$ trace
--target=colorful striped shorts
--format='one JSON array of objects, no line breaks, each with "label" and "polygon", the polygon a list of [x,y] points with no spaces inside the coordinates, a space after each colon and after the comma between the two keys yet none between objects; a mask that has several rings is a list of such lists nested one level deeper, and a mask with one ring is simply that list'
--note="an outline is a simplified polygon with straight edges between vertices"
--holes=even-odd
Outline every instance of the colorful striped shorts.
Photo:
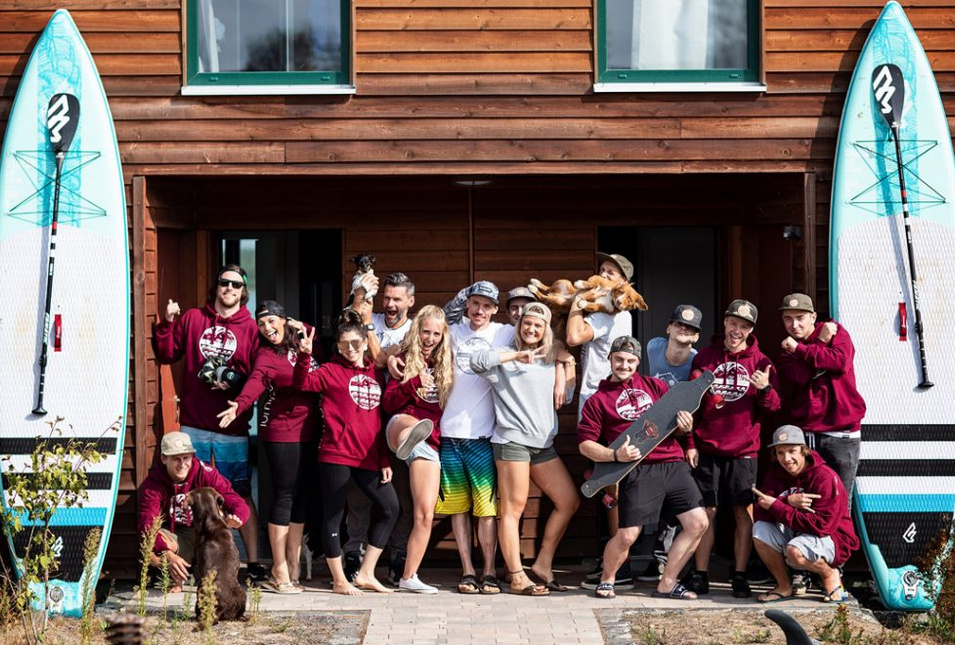
[{"label": "colorful striped shorts", "polygon": [[249,438],[244,436],[231,436],[187,426],[182,426],[181,431],[189,435],[196,452],[195,456],[202,461],[213,465],[219,473],[229,480],[235,492],[243,497],[251,497],[251,489],[249,459],[248,453],[249,445]]},{"label": "colorful striped shorts", "polygon": [[476,517],[493,517],[497,515],[496,472],[492,449],[489,439],[459,439],[442,437],[440,448],[441,476],[439,496],[434,513],[441,515],[451,515],[471,512]]}]

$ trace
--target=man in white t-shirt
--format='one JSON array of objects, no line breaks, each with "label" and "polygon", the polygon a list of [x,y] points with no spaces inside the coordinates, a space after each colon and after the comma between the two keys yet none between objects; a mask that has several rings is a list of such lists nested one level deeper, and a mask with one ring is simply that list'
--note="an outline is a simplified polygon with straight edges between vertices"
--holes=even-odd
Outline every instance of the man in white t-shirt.
[{"label": "man in white t-shirt", "polygon": [[[408,314],[415,301],[415,285],[406,274],[398,272],[388,275],[381,284],[383,313],[372,313],[370,307],[352,307],[362,313],[365,324],[369,355],[380,368],[386,364],[387,356],[397,350],[411,326],[412,321]],[[367,542],[373,504],[355,485],[349,486],[347,525],[349,539],[344,548],[345,575],[351,580],[360,567],[363,547]],[[408,537],[413,524],[413,512],[407,468],[404,462],[395,462],[393,483],[401,505],[401,514],[389,540],[390,562],[389,578],[395,585],[403,572],[405,551]],[[379,280],[372,273],[361,282],[366,289],[376,288]]]},{"label": "man in white t-shirt", "polygon": [[[452,526],[462,564],[462,575],[457,588],[460,593],[471,594],[481,593],[494,594],[501,591],[495,570],[497,535],[496,471],[490,440],[495,424],[495,415],[490,384],[471,369],[470,360],[473,352],[511,345],[514,339],[514,327],[490,321],[499,309],[499,291],[492,282],[479,281],[467,288],[445,307],[455,356],[454,384],[441,419],[441,486],[435,513],[452,516]],[[484,558],[483,578],[478,581],[471,555],[472,515],[476,518],[478,539]],[[466,299],[465,319],[459,319]]]},{"label": "man in white t-shirt", "polygon": [[[583,409],[586,400],[595,392],[600,381],[609,377],[611,370],[608,356],[611,344],[616,337],[632,335],[632,318],[630,312],[622,311],[612,315],[600,312],[584,314],[581,299],[576,299],[571,306],[566,327],[566,335],[567,345],[571,347],[582,345],[582,377],[579,392],[579,411]],[[599,275],[618,284],[631,281],[634,273],[633,265],[627,258],[618,254],[598,253],[596,255]]]}]

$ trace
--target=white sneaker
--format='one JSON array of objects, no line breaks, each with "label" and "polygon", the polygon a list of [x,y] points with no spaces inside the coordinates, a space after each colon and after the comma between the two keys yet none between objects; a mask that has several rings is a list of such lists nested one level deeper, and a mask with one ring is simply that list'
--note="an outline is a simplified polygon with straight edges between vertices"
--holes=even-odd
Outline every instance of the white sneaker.
[{"label": "white sneaker", "polygon": [[403,460],[407,459],[411,452],[420,442],[432,435],[433,423],[430,419],[424,419],[417,422],[411,429],[404,441],[396,448],[395,453],[399,460]]},{"label": "white sneaker", "polygon": [[438,589],[419,580],[417,574],[408,579],[402,578],[399,582],[399,589],[405,591],[416,593],[429,594],[436,594]]}]

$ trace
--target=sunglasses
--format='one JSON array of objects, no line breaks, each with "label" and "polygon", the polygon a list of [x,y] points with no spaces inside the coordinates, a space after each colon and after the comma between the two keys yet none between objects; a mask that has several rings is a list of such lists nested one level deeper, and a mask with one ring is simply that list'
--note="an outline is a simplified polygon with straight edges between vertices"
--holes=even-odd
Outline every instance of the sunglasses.
[{"label": "sunglasses", "polygon": [[218,279],[218,286],[224,288],[231,286],[233,288],[237,290],[242,289],[246,284],[242,281],[236,281],[224,279]]},{"label": "sunglasses", "polygon": [[349,341],[339,341],[337,344],[338,348],[343,351],[347,349],[356,350],[360,349],[364,341],[362,340],[353,340]]}]

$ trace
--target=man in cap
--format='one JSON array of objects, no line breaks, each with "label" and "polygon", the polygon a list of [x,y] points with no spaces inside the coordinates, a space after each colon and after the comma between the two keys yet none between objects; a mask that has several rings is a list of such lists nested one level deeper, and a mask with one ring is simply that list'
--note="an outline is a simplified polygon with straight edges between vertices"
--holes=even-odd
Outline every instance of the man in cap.
[{"label": "man in cap", "polygon": [[[657,523],[665,505],[676,517],[684,529],[672,543],[668,561],[653,596],[677,599],[694,599],[698,596],[678,582],[677,577],[706,531],[708,520],[703,508],[703,500],[684,459],[683,449],[677,441],[675,433],[662,442],[619,484],[619,527],[605,547],[601,580],[594,592],[599,598],[615,597],[615,582],[619,569],[629,558],[629,551],[644,525]],[[643,455],[628,441],[615,450],[608,447],[669,389],[663,380],[640,375],[637,370],[641,356],[641,344],[629,335],[614,338],[609,353],[611,376],[599,383],[596,391],[585,404],[578,427],[578,440],[580,453],[594,462],[626,462],[639,460]],[[685,434],[692,429],[692,416],[687,410],[677,413],[677,432]]]},{"label": "man in cap", "polygon": [[140,506],[137,526],[142,535],[149,533],[157,517],[161,522],[149,563],[158,567],[164,553],[169,561],[169,570],[174,583],[173,593],[181,590],[181,585],[188,579],[194,548],[192,509],[185,505],[186,496],[190,491],[203,487],[211,487],[223,496],[224,521],[231,528],[241,528],[249,518],[249,508],[243,499],[233,489],[229,481],[213,467],[195,458],[195,450],[189,436],[182,432],[172,432],[163,437],[160,448],[162,462],[150,470],[140,489]]},{"label": "man in cap", "polygon": [[837,474],[825,464],[821,457],[807,447],[803,431],[794,425],[783,425],[775,431],[771,445],[774,459],[758,490],[753,489],[757,501],[753,538],[755,549],[775,579],[776,585],[771,591],[758,597],[758,601],[764,603],[788,600],[795,596],[786,565],[818,575],[822,582],[825,602],[843,603],[848,599],[848,593],[843,589],[839,568],[860,545],[849,514],[848,495]]},{"label": "man in cap", "polygon": [[711,370],[716,378],[695,416],[694,433],[688,437],[687,458],[705,501],[710,527],[701,541],[695,557],[696,568],[684,578],[683,584],[700,594],[709,592],[708,567],[715,539],[714,521],[719,503],[730,503],[736,523],[734,538],[734,568],[731,578],[733,597],[743,598],[751,596],[746,570],[752,548],[752,488],[756,481],[757,459],[760,443],[760,423],[763,415],[777,411],[781,404],[772,363],[760,350],[753,331],[759,314],[756,306],[747,300],[737,299],[732,302],[724,314],[724,333],[714,336],[711,345],[699,351],[692,363],[693,370]]},{"label": "man in cap", "polygon": [[506,310],[508,315],[508,319],[512,326],[516,326],[520,318],[524,306],[537,300],[534,293],[524,286],[519,286],[509,291],[506,301]]},{"label": "man in cap", "polygon": [[[440,421],[441,435],[440,455],[441,467],[440,495],[435,510],[437,514],[452,516],[452,526],[462,564],[462,576],[457,587],[460,593],[471,594],[478,593],[493,594],[501,592],[495,569],[497,538],[496,470],[490,441],[495,423],[495,412],[490,384],[471,369],[471,355],[478,351],[510,346],[514,339],[514,327],[491,321],[499,306],[499,290],[490,281],[478,281],[463,290],[445,307],[455,359],[454,384]],[[478,582],[471,555],[472,515],[476,518],[478,538],[484,558],[483,578]]]},{"label": "man in cap", "polygon": [[250,510],[249,520],[240,529],[248,560],[248,572],[257,582],[268,579],[268,570],[258,562],[258,524],[252,495],[249,459],[249,426],[253,410],[249,409],[225,429],[220,428],[217,415],[237,396],[241,383],[231,387],[225,382],[210,375],[216,374],[216,366],[224,365],[243,377],[251,374],[252,350],[257,346],[258,328],[246,305],[249,299],[246,273],[239,265],[227,264],[219,269],[204,307],[190,309],[182,313],[179,303],[170,299],[167,305],[164,319],[156,325],[153,341],[157,359],[162,364],[171,364],[183,359],[184,363],[179,395],[181,430],[189,435],[199,459],[216,465],[217,470],[230,481],[234,490],[243,497]]},{"label": "man in cap", "polygon": [[805,294],[795,293],[784,297],[779,310],[788,336],[782,343],[782,350],[776,362],[787,408],[788,419],[807,433],[808,445],[819,453],[839,476],[850,498],[858,466],[861,437],[861,423],[866,411],[866,405],[856,386],[854,367],[854,346],[847,330],[835,321],[819,322],[811,298]]}]

